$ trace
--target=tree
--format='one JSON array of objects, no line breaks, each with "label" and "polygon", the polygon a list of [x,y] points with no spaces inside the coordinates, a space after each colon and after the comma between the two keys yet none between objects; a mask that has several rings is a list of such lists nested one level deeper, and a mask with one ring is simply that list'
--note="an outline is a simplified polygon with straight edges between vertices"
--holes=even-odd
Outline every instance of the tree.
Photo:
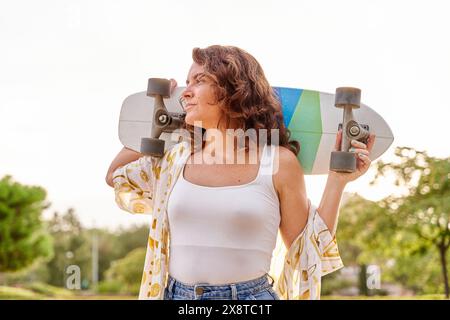
[{"label": "tree", "polygon": [[340,209],[339,225],[337,229],[337,235],[341,257],[346,265],[359,266],[359,271],[358,287],[361,295],[370,295],[374,293],[374,290],[368,290],[366,283],[367,279],[366,272],[368,264],[376,264],[382,266],[385,271],[387,262],[397,255],[396,248],[392,246],[392,240],[397,232],[395,224],[391,216],[388,215],[385,209],[381,208],[377,202],[371,201],[364,198],[357,194],[346,194],[347,199]]},{"label": "tree", "polygon": [[66,277],[66,268],[70,265],[75,265],[79,267],[81,271],[81,277],[84,284],[90,279],[91,256],[90,245],[90,239],[85,234],[84,229],[75,213],[74,208],[70,208],[62,215],[55,211],[49,223],[49,229],[51,234],[54,239],[54,256],[46,265],[49,277],[47,282],[56,286],[64,286]]},{"label": "tree", "polygon": [[16,271],[28,267],[38,258],[46,258],[52,256],[52,243],[51,238],[46,231],[45,224],[41,219],[42,211],[50,205],[46,201],[46,192],[43,188],[36,186],[26,186],[12,180],[11,176],[6,176],[0,180],[0,272]]},{"label": "tree", "polygon": [[136,248],[126,255],[124,258],[117,260],[112,263],[110,268],[106,272],[106,281],[113,281],[120,284],[121,289],[122,293],[128,293],[137,294],[139,291],[142,275],[142,271],[143,265],[145,260],[146,248]]},{"label": "tree", "polygon": [[377,174],[373,182],[374,183],[382,177],[386,177],[391,173],[395,173],[395,181],[396,185],[406,190],[406,195],[398,196],[392,195],[381,201],[380,205],[388,210],[395,219],[397,227],[414,235],[422,240],[415,245],[414,251],[424,254],[432,248],[436,249],[439,255],[446,298],[449,298],[450,293],[447,266],[447,252],[450,246],[450,223],[449,219],[450,209],[450,158],[441,159],[429,156],[425,151],[417,151],[408,147],[397,147],[395,151],[396,159],[393,163],[376,162]]},{"label": "tree", "polygon": [[85,230],[86,238],[88,240],[85,245],[91,247],[92,243],[92,235],[95,231],[98,237],[98,250],[99,264],[98,268],[99,274],[99,281],[105,280],[105,273],[110,267],[112,262],[122,258],[136,248],[146,248],[148,237],[149,227],[145,225],[146,226],[133,226],[126,228],[121,228],[115,232],[111,232],[107,230],[97,229],[93,229]]},{"label": "tree", "polygon": [[66,268],[70,265],[76,265],[80,268],[82,280],[84,284],[83,288],[86,288],[92,280],[92,243],[94,232],[98,238],[98,256],[99,260],[98,271],[99,281],[104,280],[106,271],[110,268],[112,262],[125,256],[134,249],[139,248],[146,248],[148,236],[148,226],[136,226],[125,229],[121,229],[116,232],[100,229],[87,229],[82,225],[73,208],[69,208],[63,215],[55,212],[49,223],[49,228],[54,240],[54,258],[47,263],[48,275],[49,273],[48,282],[53,285],[60,286],[65,286]]}]

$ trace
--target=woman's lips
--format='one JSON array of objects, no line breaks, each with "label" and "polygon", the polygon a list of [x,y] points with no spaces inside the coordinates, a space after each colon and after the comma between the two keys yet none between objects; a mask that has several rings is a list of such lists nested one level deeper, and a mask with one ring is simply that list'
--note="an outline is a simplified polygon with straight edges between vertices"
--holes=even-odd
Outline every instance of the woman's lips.
[{"label": "woman's lips", "polygon": [[195,106],[195,104],[187,104],[185,108],[185,111],[187,111],[191,109],[191,108]]}]

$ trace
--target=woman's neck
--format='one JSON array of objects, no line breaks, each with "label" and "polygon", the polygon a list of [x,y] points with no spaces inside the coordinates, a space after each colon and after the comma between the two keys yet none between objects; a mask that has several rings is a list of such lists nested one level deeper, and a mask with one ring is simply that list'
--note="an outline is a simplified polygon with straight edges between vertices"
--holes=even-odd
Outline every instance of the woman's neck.
[{"label": "woman's neck", "polygon": [[[256,148],[256,144],[248,138],[250,150],[246,150],[243,143],[245,141],[245,137],[239,139],[233,130],[231,130],[212,128],[214,129],[207,129],[204,135],[205,145],[202,151],[203,156],[210,164],[213,159],[216,163],[239,164],[247,164],[252,162],[252,159],[248,157],[252,152],[257,154],[258,149]],[[257,155],[255,160],[254,158],[253,162],[257,163]],[[241,143],[238,142],[241,140]]]}]

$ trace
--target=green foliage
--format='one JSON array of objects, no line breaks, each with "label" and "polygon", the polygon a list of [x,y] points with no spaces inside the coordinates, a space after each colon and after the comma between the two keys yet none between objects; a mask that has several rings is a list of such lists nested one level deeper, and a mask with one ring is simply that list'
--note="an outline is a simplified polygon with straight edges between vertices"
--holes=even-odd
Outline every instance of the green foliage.
[{"label": "green foliage", "polygon": [[11,300],[15,299],[30,300],[35,300],[40,299],[43,297],[41,295],[36,293],[31,290],[15,287],[0,286],[0,300]]},{"label": "green foliage", "polygon": [[107,280],[100,282],[98,285],[97,292],[100,294],[117,294],[121,293],[123,285],[120,281],[112,280]]},{"label": "green foliage", "polygon": [[146,248],[137,248],[132,251],[123,258],[112,263],[111,268],[107,270],[106,275],[107,281],[113,281],[120,283],[121,287],[121,293],[125,293],[138,294],[141,281],[144,262],[145,260]]},{"label": "green foliage", "polygon": [[355,194],[342,208],[337,233],[341,253],[345,264],[358,265],[374,263],[380,265],[382,272],[382,281],[399,283],[417,293],[435,293],[444,291],[446,267],[442,261],[448,261],[448,249],[450,245],[450,225],[449,221],[450,203],[450,159],[437,159],[429,156],[424,152],[415,151],[411,148],[396,148],[397,159],[392,163],[376,162],[378,172],[373,182],[391,174],[395,174],[395,184],[407,192],[403,195],[392,195],[378,202],[371,202]]},{"label": "green foliage", "polygon": [[64,286],[66,277],[65,270],[70,265],[76,265],[80,267],[81,271],[82,280],[89,285],[92,278],[92,241],[94,234],[98,239],[99,275],[99,281],[104,280],[105,272],[111,265],[112,261],[122,258],[131,251],[136,248],[141,248],[146,246],[148,235],[148,226],[137,226],[126,229],[122,229],[117,232],[110,232],[106,230],[98,229],[87,229],[82,226],[73,209],[72,208],[62,215],[55,213],[49,224],[50,231],[55,241],[54,250],[55,254],[53,259],[47,263],[47,267],[49,276],[48,283],[58,286]]},{"label": "green foliage", "polygon": [[30,290],[38,294],[39,294],[43,295],[47,297],[51,297],[68,298],[74,295],[74,292],[70,290],[63,289],[59,287],[52,286],[48,284],[40,282],[31,282],[33,283],[25,284],[21,285],[22,288]]},{"label": "green foliage", "polygon": [[67,276],[65,272],[67,267],[71,265],[76,265],[80,267],[81,271],[81,280],[89,281],[90,277],[91,254],[87,236],[82,226],[75,213],[74,209],[70,208],[65,214],[61,215],[55,212],[52,218],[49,222],[49,229],[54,241],[54,256],[46,265],[48,272],[48,283],[55,286],[64,287]]},{"label": "green foliage", "polygon": [[409,255],[405,254],[396,258],[394,265],[389,270],[389,276],[392,282],[397,282],[401,283],[406,287],[418,294],[431,294],[440,292],[444,292],[444,285],[442,277],[442,270],[439,261],[439,253],[435,250],[427,250],[426,252]]},{"label": "green foliage", "polygon": [[[24,186],[13,181],[10,176],[5,176],[0,182],[0,282],[4,284],[15,284],[19,283],[26,286],[33,284],[36,294],[40,293],[51,296],[51,287],[44,288],[42,283],[47,283],[55,287],[64,287],[67,276],[66,268],[71,265],[77,265],[81,271],[81,280],[85,288],[89,287],[92,276],[92,239],[94,235],[98,238],[99,274],[99,281],[105,280],[105,271],[111,267],[111,263],[124,257],[136,248],[146,248],[148,233],[148,226],[138,226],[113,232],[99,229],[85,229],[81,224],[73,208],[69,208],[64,214],[55,213],[49,221],[41,221],[42,210],[49,208],[49,204],[45,201],[46,193],[43,188]],[[110,279],[100,289],[116,292],[119,282],[114,279]],[[131,291],[135,292],[140,283],[140,277]],[[143,265],[143,261],[139,266],[141,275]],[[120,281],[129,281],[121,276]]]},{"label": "green foliage", "polygon": [[330,295],[333,293],[338,292],[342,289],[350,287],[354,285],[354,282],[350,280],[343,278],[339,271],[330,274],[326,276],[322,279],[321,294],[324,295]]},{"label": "green foliage", "polygon": [[398,157],[398,163],[385,163],[381,162],[377,163],[378,169],[378,173],[375,180],[380,178],[390,172],[394,172],[396,176],[395,183],[408,189],[408,195],[405,197],[398,197],[394,196],[388,197],[381,202],[381,205],[386,208],[391,212],[395,212],[397,217],[397,226],[403,229],[406,229],[423,239],[425,244],[441,246],[448,248],[450,245],[450,229],[449,225],[450,205],[450,158],[440,159],[428,156],[425,152],[421,152],[408,148],[396,148],[396,154]]},{"label": "green foliage", "polygon": [[31,282],[33,283],[22,284],[14,286],[0,286],[0,300],[7,299],[19,299],[34,300],[48,298],[67,299],[75,297],[72,291],[52,286],[44,283],[38,282]]},{"label": "green foliage", "polygon": [[[110,268],[112,262],[122,258],[132,251],[137,248],[146,248],[149,230],[149,226],[134,226],[126,229],[120,229],[115,232],[109,232],[105,230],[96,230],[99,238],[99,280],[101,281],[105,279],[105,271]],[[143,267],[142,263],[141,270]]]},{"label": "green foliage", "polygon": [[413,237],[420,239],[412,245],[408,243],[403,245],[410,255],[417,254],[423,255],[435,250],[439,253],[438,260],[441,264],[442,278],[447,298],[450,294],[448,280],[447,259],[450,243],[450,158],[441,159],[429,156],[423,151],[417,151],[411,148],[404,147],[396,149],[397,161],[393,163],[378,163],[378,174],[375,179],[385,176],[388,171],[396,174],[396,184],[407,189],[409,193],[405,196],[389,196],[380,203],[390,212],[395,213],[397,228],[402,229],[404,238]]},{"label": "green foliage", "polygon": [[[110,268],[113,261],[119,260],[136,248],[146,248],[148,233],[148,226],[135,226],[113,232],[100,229],[87,229],[82,226],[73,208],[69,208],[63,215],[55,212],[52,218],[47,222],[47,227],[53,239],[53,248],[54,254],[50,260],[40,260],[28,268],[17,272],[7,274],[3,284],[13,285],[18,283],[23,284],[35,282],[45,282],[53,286],[64,287],[68,276],[65,271],[68,266],[75,265],[80,268],[81,274],[82,289],[95,289],[91,286],[92,272],[92,240],[95,234],[98,240],[99,274],[99,284],[97,289],[103,293],[116,293],[122,290],[122,283],[112,279],[105,281],[105,272]],[[139,267],[142,271],[143,261]],[[137,288],[140,283],[140,279],[136,284]]]},{"label": "green foliage", "polygon": [[42,211],[50,205],[45,202],[46,196],[46,192],[42,187],[27,186],[14,182],[10,176],[6,176],[0,180],[0,272],[13,271],[19,270],[28,267],[39,257],[50,257],[52,254],[52,244],[51,239],[45,229],[45,225],[41,219]]},{"label": "green foliage", "polygon": [[444,300],[445,296],[441,294],[428,294],[430,295],[410,296],[388,296],[384,295],[364,296],[346,296],[326,295],[321,296],[321,300]]}]

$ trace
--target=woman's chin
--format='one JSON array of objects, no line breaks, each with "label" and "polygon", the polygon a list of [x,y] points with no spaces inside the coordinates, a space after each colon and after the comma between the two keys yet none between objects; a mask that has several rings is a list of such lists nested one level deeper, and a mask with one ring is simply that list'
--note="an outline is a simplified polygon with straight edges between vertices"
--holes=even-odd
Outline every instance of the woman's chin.
[{"label": "woman's chin", "polygon": [[198,123],[198,122],[202,120],[192,115],[192,113],[187,113],[184,120],[188,125],[194,126],[195,121],[196,122]]}]

